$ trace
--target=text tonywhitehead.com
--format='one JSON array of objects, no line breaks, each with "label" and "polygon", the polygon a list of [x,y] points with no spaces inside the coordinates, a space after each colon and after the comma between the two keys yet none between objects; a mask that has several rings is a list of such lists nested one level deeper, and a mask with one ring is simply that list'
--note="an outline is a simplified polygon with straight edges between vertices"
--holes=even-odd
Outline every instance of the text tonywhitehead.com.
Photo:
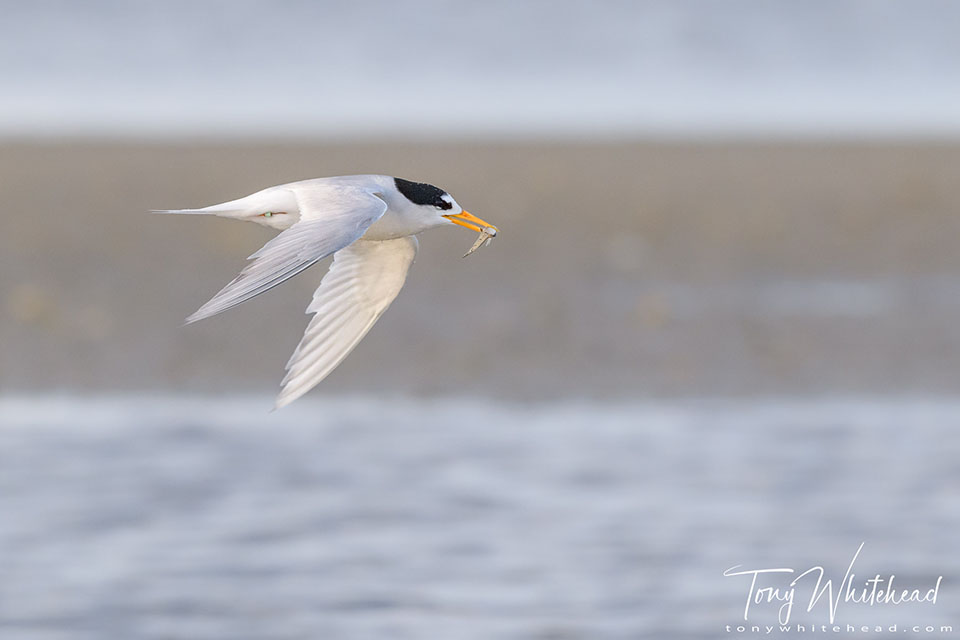
[{"label": "text tonywhitehead.com", "polygon": [[810,624],[780,625],[728,625],[724,626],[727,633],[736,634],[755,634],[770,635],[776,633],[896,633],[911,632],[915,634],[927,633],[932,634],[945,634],[953,632],[953,625],[916,625],[900,626],[895,624],[890,626],[850,625],[816,625]]}]

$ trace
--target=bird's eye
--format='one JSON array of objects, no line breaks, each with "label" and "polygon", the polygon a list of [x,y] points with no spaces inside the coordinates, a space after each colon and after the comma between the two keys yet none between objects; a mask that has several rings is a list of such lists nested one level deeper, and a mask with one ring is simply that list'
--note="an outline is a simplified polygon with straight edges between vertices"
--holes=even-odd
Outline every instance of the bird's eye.
[{"label": "bird's eye", "polygon": [[286,212],[275,212],[270,211],[260,214],[261,217],[269,218],[275,215],[285,215]]}]

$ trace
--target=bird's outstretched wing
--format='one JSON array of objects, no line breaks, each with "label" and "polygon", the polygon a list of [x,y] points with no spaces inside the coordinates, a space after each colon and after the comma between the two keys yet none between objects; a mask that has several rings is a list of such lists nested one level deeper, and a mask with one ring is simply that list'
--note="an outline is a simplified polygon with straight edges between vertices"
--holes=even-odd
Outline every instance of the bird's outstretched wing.
[{"label": "bird's outstretched wing", "polygon": [[285,406],[305,393],[321,381],[348,355],[385,311],[401,290],[418,248],[417,239],[413,236],[383,241],[359,240],[335,253],[333,263],[315,293],[307,312],[315,314],[287,365],[287,374],[282,383],[283,388],[276,401],[277,408]]},{"label": "bird's outstretched wing", "polygon": [[186,320],[187,325],[225,311],[289,279],[317,262],[360,238],[369,226],[383,215],[387,207],[385,202],[370,192],[360,188],[342,187],[330,193],[295,192],[299,206],[300,220],[271,240],[247,259],[251,261],[238,276]]}]

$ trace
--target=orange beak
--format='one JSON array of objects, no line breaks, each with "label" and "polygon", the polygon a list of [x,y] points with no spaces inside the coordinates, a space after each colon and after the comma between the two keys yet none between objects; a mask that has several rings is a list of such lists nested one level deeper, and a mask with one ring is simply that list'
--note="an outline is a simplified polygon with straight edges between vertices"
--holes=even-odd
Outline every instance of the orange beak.
[{"label": "orange beak", "polygon": [[[466,211],[462,211],[461,213],[453,215],[444,215],[443,217],[456,224],[472,230],[476,232],[480,232],[487,228],[493,229],[494,233],[499,230],[493,225],[473,215]],[[497,235],[495,233],[491,235]]]}]

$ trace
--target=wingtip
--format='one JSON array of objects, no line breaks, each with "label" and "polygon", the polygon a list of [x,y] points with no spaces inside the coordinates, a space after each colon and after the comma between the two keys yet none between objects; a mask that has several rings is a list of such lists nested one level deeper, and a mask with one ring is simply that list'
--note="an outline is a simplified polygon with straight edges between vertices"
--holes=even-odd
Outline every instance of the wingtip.
[{"label": "wingtip", "polygon": [[195,323],[222,313],[225,309],[210,308],[211,306],[208,302],[184,320],[184,326]]},{"label": "wingtip", "polygon": [[182,321],[181,327],[185,327],[205,318],[207,316],[200,316],[199,311],[192,314]]},{"label": "wingtip", "polygon": [[274,410],[282,409],[295,401],[305,394],[310,389],[300,389],[292,391],[285,385],[285,381],[281,384],[283,388],[275,399]]}]

